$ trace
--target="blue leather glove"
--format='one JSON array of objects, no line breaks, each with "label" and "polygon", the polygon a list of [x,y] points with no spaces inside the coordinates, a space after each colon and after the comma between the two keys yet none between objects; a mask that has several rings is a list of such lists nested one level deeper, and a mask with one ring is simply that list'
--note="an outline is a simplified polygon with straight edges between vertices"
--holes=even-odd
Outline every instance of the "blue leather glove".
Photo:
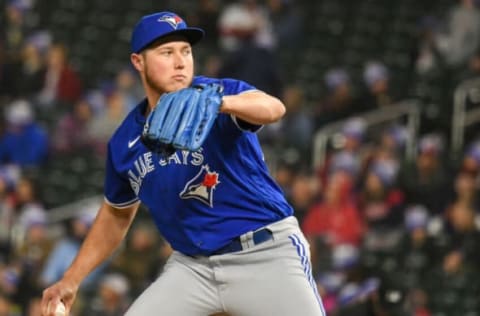
[{"label": "blue leather glove", "polygon": [[223,86],[216,84],[209,84],[207,85],[201,85],[185,88],[174,92],[163,94],[156,105],[147,118],[142,135],[142,142],[152,151],[167,156],[171,155],[177,149],[195,151],[199,149],[207,137],[212,126],[219,112],[219,109],[222,103],[223,91]]}]

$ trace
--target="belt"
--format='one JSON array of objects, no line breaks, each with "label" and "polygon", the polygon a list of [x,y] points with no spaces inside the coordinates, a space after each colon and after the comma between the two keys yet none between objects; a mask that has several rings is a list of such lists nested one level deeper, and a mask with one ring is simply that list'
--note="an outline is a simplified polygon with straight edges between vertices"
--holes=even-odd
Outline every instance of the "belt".
[{"label": "belt", "polygon": [[[239,251],[244,250],[240,237],[235,237],[230,243],[223,247],[213,252],[212,255],[218,255],[236,252]],[[273,234],[268,228],[264,228],[257,231],[253,232],[252,239],[253,245],[257,245],[267,241],[273,239]]]}]

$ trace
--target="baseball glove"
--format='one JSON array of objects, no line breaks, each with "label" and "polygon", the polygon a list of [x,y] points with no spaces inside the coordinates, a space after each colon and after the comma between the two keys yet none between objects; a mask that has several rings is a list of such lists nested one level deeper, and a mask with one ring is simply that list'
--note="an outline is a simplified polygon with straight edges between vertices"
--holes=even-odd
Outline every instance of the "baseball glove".
[{"label": "baseball glove", "polygon": [[177,149],[192,151],[198,150],[205,140],[217,116],[222,102],[223,90],[223,86],[216,84],[206,84],[185,88],[174,92],[163,94],[155,107],[148,116],[146,121],[142,135],[142,142],[152,151],[168,157]]}]

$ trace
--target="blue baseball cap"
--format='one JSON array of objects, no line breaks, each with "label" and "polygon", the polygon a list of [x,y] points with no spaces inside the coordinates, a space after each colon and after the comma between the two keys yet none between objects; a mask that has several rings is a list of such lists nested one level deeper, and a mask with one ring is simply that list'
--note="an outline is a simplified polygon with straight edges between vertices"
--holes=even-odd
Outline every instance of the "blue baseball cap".
[{"label": "blue baseball cap", "polygon": [[150,44],[156,40],[167,35],[180,34],[186,37],[189,43],[193,45],[201,39],[202,39],[205,33],[201,28],[188,27],[185,21],[175,13],[166,11],[143,16],[135,26],[131,38],[131,49],[132,53],[138,53],[148,46]]}]

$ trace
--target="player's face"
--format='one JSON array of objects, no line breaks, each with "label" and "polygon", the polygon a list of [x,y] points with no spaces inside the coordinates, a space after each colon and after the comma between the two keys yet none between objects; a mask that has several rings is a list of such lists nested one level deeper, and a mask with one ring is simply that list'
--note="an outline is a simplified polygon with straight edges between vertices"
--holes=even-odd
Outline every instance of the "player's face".
[{"label": "player's face", "polygon": [[175,91],[189,86],[192,82],[194,70],[194,65],[191,45],[182,37],[175,36],[168,39],[168,41],[163,41],[156,43],[141,54],[143,61],[143,71],[145,81],[149,88],[160,94],[167,92]]}]

